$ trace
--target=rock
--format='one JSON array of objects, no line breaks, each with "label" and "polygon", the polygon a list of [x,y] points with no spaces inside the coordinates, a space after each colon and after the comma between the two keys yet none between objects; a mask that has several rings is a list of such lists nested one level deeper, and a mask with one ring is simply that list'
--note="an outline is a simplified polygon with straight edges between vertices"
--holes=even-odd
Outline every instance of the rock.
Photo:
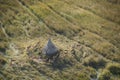
[{"label": "rock", "polygon": [[51,39],[49,39],[47,45],[43,48],[42,53],[48,56],[52,56],[51,57],[57,54],[58,52],[58,48],[52,43]]}]

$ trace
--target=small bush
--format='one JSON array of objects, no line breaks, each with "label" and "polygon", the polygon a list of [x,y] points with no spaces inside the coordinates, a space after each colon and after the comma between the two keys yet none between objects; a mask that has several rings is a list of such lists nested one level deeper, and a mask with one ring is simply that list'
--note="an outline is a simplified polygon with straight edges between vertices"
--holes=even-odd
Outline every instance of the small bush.
[{"label": "small bush", "polygon": [[92,55],[90,56],[85,59],[83,64],[86,66],[90,66],[96,69],[100,68],[104,68],[106,64],[106,61],[102,58],[101,58],[98,56]]},{"label": "small bush", "polygon": [[1,56],[0,57],[0,68],[4,68],[2,67],[7,63],[6,59]]},{"label": "small bush", "polygon": [[1,52],[5,52],[7,47],[7,42],[2,41],[0,44],[0,50]]},{"label": "small bush", "polygon": [[114,75],[119,75],[120,77],[120,64],[116,63],[111,63],[107,65],[107,69]]},{"label": "small bush", "polygon": [[97,78],[97,73],[95,69],[91,67],[86,67],[84,71],[85,71],[89,74],[90,78],[94,78],[93,79]]},{"label": "small bush", "polygon": [[100,80],[111,80],[111,73],[107,70],[105,70],[100,74],[99,79]]}]

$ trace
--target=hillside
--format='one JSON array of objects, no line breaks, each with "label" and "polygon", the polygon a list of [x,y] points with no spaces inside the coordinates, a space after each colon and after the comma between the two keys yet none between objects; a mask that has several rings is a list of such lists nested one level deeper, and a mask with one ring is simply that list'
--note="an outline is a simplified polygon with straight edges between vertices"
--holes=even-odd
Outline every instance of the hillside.
[{"label": "hillside", "polygon": [[[120,22],[120,0],[0,0],[0,68],[0,80],[120,80]],[[59,49],[60,55],[57,59],[46,62],[46,58],[42,52],[43,47],[46,45],[49,38],[51,38],[52,41],[57,47]]]}]

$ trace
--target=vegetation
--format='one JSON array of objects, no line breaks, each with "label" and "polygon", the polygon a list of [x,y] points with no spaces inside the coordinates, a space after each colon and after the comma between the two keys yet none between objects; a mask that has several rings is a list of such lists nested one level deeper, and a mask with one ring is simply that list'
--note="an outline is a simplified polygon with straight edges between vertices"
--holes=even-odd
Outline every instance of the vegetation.
[{"label": "vegetation", "polygon": [[112,76],[110,72],[108,70],[104,70],[101,74],[99,78],[101,80],[112,80],[111,77]]},{"label": "vegetation", "polygon": [[[50,80],[90,80],[94,79],[103,80],[119,80],[120,78],[120,32],[120,9],[119,0],[0,0],[0,80],[45,80],[49,79]],[[56,46],[59,50],[60,54],[58,58],[54,58],[48,62],[46,62],[46,56],[41,52],[43,48],[47,42],[50,37],[52,41]]]},{"label": "vegetation", "polygon": [[99,57],[101,56],[96,56],[92,55],[92,56],[87,57],[84,62],[83,64],[86,66],[90,66],[96,69],[103,68],[105,67],[106,61],[102,58]]},{"label": "vegetation", "polygon": [[107,68],[113,75],[117,75],[120,76],[120,65],[116,63],[112,63],[108,65]]}]

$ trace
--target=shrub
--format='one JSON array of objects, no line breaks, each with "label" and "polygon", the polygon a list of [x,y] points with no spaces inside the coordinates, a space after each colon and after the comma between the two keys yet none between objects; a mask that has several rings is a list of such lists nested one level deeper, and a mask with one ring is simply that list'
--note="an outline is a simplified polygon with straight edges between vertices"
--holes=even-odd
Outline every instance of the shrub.
[{"label": "shrub", "polygon": [[5,52],[7,47],[7,42],[3,41],[0,43],[0,50],[1,52]]},{"label": "shrub", "polygon": [[100,80],[111,80],[111,73],[107,70],[105,70],[100,74],[99,79]]},{"label": "shrub", "polygon": [[114,75],[119,75],[120,77],[120,64],[116,63],[111,63],[107,65],[107,69]]},{"label": "shrub", "polygon": [[90,56],[85,59],[83,64],[86,66],[90,66],[96,69],[105,67],[106,63],[106,61],[102,58],[101,58],[98,56],[92,55]]},{"label": "shrub", "polygon": [[0,56],[0,68],[4,68],[2,67],[7,63],[6,59],[2,56]]}]

